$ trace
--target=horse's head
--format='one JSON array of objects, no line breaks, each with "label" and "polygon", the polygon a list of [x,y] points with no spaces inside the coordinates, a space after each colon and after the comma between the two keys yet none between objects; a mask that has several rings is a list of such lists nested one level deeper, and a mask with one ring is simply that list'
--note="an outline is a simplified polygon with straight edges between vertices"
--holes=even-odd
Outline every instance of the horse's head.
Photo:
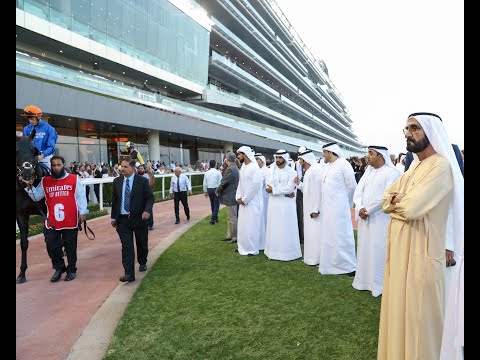
[{"label": "horse's head", "polygon": [[33,142],[32,137],[21,136],[17,136],[16,145],[16,161],[17,175],[28,181],[37,177],[35,169],[37,164],[37,159],[38,151]]}]

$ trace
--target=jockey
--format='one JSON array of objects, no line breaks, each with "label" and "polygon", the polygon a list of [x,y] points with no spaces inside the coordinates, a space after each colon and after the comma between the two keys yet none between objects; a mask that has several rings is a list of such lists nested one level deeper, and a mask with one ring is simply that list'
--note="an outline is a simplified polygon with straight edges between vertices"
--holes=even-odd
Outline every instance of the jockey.
[{"label": "jockey", "polygon": [[131,158],[136,161],[136,167],[138,167],[138,165],[144,165],[145,163],[140,153],[135,149],[135,145],[133,141],[127,141],[125,145],[128,153]]},{"label": "jockey", "polygon": [[28,105],[22,110],[21,116],[25,117],[29,120],[29,125],[26,125],[23,130],[23,136],[33,136],[33,143],[40,153],[37,157],[39,163],[50,170],[50,160],[55,153],[55,147],[58,136],[56,130],[50,125],[42,119],[42,112],[40,108],[34,105]]}]

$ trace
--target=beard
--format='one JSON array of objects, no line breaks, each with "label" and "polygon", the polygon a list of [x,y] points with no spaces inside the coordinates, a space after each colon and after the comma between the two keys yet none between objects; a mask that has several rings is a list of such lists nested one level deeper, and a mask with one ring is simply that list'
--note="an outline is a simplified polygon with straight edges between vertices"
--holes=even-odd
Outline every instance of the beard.
[{"label": "beard", "polygon": [[285,159],[282,163],[282,161],[276,161],[276,165],[280,167],[281,166],[285,164],[286,163]]},{"label": "beard", "polygon": [[55,179],[59,179],[65,176],[66,171],[64,170],[66,169],[62,169],[58,172],[56,172],[56,171],[52,169],[51,172],[51,176]]},{"label": "beard", "polygon": [[146,174],[145,173],[145,171],[137,171],[137,174],[140,175]]},{"label": "beard", "polygon": [[240,158],[239,159],[240,163],[243,164],[244,162],[244,157]]},{"label": "beard", "polygon": [[417,153],[422,151],[426,149],[430,143],[430,142],[426,135],[425,136],[425,137],[417,141],[412,137],[408,137],[407,140],[407,144],[406,148],[408,152],[409,151],[413,153]]}]

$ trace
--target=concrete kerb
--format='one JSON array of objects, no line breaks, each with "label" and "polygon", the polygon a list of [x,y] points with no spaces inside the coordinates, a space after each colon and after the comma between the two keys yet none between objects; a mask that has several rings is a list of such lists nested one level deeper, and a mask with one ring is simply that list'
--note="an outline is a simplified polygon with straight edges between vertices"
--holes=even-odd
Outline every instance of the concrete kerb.
[{"label": "concrete kerb", "polygon": [[148,260],[148,270],[144,273],[136,273],[136,282],[128,283],[119,283],[92,318],[73,346],[66,360],[81,360],[85,359],[94,360],[102,360],[106,353],[114,332],[130,300],[143,279],[161,254],[185,232],[201,220],[191,221],[188,226],[170,233],[167,238],[158,243],[154,248],[149,251]]}]

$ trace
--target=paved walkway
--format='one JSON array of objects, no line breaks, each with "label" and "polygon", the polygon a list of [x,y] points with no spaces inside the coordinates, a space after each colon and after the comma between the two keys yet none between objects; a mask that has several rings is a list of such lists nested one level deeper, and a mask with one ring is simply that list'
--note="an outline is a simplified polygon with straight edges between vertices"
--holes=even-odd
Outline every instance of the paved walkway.
[{"label": "paved walkway", "polygon": [[[84,233],[79,234],[78,243],[77,278],[71,282],[60,281],[51,284],[49,280],[54,271],[47,253],[42,234],[30,238],[28,257],[27,282],[16,286],[16,360],[84,360],[102,360],[114,331],[129,301],[146,273],[139,273],[136,263],[136,281],[131,283],[122,283],[117,280],[124,273],[121,261],[121,244],[115,229],[110,226],[110,215],[88,221],[96,236],[95,240],[91,241],[86,238]],[[173,201],[162,202],[154,204],[154,230],[149,232],[149,242],[148,271],[160,254],[167,248],[183,233],[210,213],[210,202],[202,194],[189,197],[191,220],[187,222],[181,208],[181,225],[174,225]],[[16,253],[16,275],[19,270],[21,255],[20,246],[17,240]],[[356,224],[352,217],[355,229]]]},{"label": "paved walkway", "polygon": [[[30,238],[28,253],[28,268],[26,274],[27,282],[16,286],[16,360],[53,360],[76,359],[102,359],[116,325],[131,297],[145,275],[138,272],[138,264],[136,264],[136,281],[131,283],[121,283],[118,279],[124,272],[121,260],[121,244],[115,229],[110,226],[110,215],[88,221],[88,225],[95,233],[96,239],[92,241],[88,240],[83,231],[78,238],[77,278],[70,282],[63,281],[64,274],[58,283],[50,283],[49,279],[54,272],[43,241],[43,235],[38,235]],[[181,224],[174,225],[173,200],[154,204],[154,230],[149,232],[149,253],[147,266],[151,267],[158,256],[185,231],[210,213],[210,203],[202,194],[189,197],[189,204],[191,211],[191,219],[187,222],[181,205]],[[21,250],[17,240],[16,253],[16,276],[20,268]]]}]

